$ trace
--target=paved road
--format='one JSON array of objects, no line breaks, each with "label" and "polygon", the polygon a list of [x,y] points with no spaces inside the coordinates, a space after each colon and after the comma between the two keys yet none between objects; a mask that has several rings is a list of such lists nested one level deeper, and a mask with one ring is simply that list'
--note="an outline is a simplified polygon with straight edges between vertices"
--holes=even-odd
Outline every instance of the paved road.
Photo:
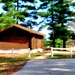
[{"label": "paved road", "polygon": [[12,75],[75,75],[75,59],[55,59],[45,60],[41,59],[43,60],[32,60],[28,61],[28,62],[22,69]]}]

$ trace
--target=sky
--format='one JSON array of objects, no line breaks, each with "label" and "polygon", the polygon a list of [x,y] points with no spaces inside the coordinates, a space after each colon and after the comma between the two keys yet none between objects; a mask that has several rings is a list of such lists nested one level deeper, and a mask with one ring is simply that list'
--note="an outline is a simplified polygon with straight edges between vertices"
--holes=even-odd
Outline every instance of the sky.
[{"label": "sky", "polygon": [[[46,28],[44,28],[40,31],[39,32],[43,34],[45,34],[45,38],[47,38],[48,40],[49,35],[47,34],[51,31],[47,30],[47,26]],[[38,31],[38,27],[36,27],[32,30],[34,30]]]},{"label": "sky", "polygon": [[3,3],[2,5],[0,2],[0,13],[4,12],[2,8]]}]

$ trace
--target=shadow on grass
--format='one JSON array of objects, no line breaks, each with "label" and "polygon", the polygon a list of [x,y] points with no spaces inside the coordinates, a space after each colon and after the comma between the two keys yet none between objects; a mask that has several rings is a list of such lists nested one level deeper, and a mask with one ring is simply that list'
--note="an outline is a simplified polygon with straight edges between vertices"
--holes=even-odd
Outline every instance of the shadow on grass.
[{"label": "shadow on grass", "polygon": [[8,71],[6,70],[0,70],[0,75],[2,75],[2,73]]}]

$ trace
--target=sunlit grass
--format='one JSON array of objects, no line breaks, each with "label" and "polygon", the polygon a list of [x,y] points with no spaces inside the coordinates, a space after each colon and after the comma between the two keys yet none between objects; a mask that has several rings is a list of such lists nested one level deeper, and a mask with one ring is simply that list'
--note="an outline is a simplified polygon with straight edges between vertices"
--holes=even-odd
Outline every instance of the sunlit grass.
[{"label": "sunlit grass", "polygon": [[45,53],[41,53],[39,52],[37,53],[31,54],[31,59],[42,55]]}]

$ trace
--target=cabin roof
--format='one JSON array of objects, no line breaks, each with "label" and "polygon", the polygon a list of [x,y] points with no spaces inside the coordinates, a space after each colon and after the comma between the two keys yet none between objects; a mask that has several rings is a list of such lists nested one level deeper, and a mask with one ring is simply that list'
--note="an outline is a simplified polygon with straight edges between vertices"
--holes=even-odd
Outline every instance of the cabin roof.
[{"label": "cabin roof", "polygon": [[[46,36],[45,35],[34,30],[32,30],[28,28],[21,26],[22,25],[13,24],[12,26],[6,29],[1,30],[3,31],[6,30],[12,27],[15,27],[21,29],[30,33],[42,36]],[[1,31],[0,30],[0,32],[1,32]]]},{"label": "cabin roof", "polygon": [[34,30],[32,30],[28,28],[24,27],[20,25],[15,24],[12,26],[14,26],[23,30],[31,33],[43,36],[45,36],[45,35]]}]

